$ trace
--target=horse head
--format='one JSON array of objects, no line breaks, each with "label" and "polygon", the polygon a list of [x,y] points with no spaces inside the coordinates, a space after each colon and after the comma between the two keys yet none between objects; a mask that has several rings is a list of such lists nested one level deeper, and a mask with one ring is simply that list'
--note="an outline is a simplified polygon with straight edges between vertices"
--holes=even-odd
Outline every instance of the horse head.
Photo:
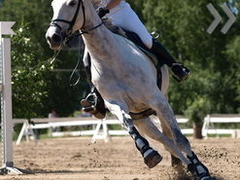
[{"label": "horse head", "polygon": [[46,38],[49,45],[51,49],[56,50],[60,49],[64,43],[65,39],[70,36],[75,32],[83,27],[85,23],[85,17],[84,0],[53,0],[51,4],[53,9],[53,15],[52,20],[48,29],[46,33]]}]

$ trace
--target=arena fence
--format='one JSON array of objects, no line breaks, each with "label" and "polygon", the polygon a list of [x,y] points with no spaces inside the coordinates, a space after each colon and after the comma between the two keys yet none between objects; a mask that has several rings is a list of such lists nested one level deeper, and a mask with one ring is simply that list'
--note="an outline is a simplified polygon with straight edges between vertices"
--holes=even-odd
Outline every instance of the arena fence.
[{"label": "arena fence", "polygon": [[[124,129],[123,128],[119,130],[110,130],[108,126],[111,125],[120,125],[120,124],[119,120],[115,119],[112,117],[107,118],[101,120],[93,118],[85,117],[81,117],[77,118],[52,118],[34,119],[30,119],[33,124],[29,124],[28,120],[22,119],[15,119],[12,121],[16,124],[19,123],[23,124],[17,140],[15,144],[19,144],[25,135],[27,142],[29,141],[30,137],[32,137],[32,139],[37,139],[36,135],[35,130],[44,129],[48,129],[49,135],[49,136],[53,137],[66,136],[84,136],[88,135],[92,136],[92,140],[90,141],[94,142],[98,139],[102,139],[106,142],[110,141],[109,140],[112,135],[117,135],[119,136],[124,135],[128,135],[128,132]],[[93,127],[89,130],[89,127],[87,130],[71,131],[59,131],[60,127],[72,127],[74,126],[89,126]],[[178,119],[177,117],[178,123],[184,123],[188,122],[188,119],[182,117],[179,117]],[[185,134],[192,134],[194,130],[190,129],[184,129],[181,131]],[[159,121],[155,118],[153,118],[154,123],[159,124]]]},{"label": "arena fence", "polygon": [[[108,125],[115,124],[119,124],[119,121],[116,119],[103,119],[101,120],[93,118],[85,117],[81,117],[79,118],[51,118],[35,119],[31,119],[32,124],[29,123],[28,120],[21,119],[17,119],[13,120],[15,124],[19,123],[23,123],[20,133],[16,142],[16,144],[20,144],[21,141],[24,136],[26,136],[26,140],[29,141],[29,137],[32,137],[33,139],[37,139],[36,135],[35,130],[44,129],[48,129],[48,132],[49,136],[53,137],[66,136],[81,136],[92,135],[92,142],[95,142],[97,138],[98,139],[104,139],[107,143],[110,137],[109,135],[127,135],[127,132],[124,130],[109,130]],[[91,126],[91,128],[87,128],[86,130],[70,131],[60,131],[61,126],[62,127],[74,127],[74,126],[78,127],[83,126],[87,126],[87,127]]]},{"label": "arena fence", "polygon": [[[25,171],[20,169],[13,166],[13,124],[22,123],[23,125],[16,144],[19,144],[23,136],[27,136],[26,137],[28,141],[29,136],[35,137],[34,130],[41,129],[49,129],[51,136],[60,136],[73,135],[77,136],[84,135],[92,135],[92,142],[94,142],[98,139],[103,139],[107,142],[110,138],[110,135],[128,135],[127,131],[123,130],[109,130],[108,126],[112,124],[119,124],[119,121],[115,119],[104,119],[100,120],[94,119],[87,119],[71,118],[43,119],[32,119],[35,125],[31,124],[26,120],[21,119],[13,120],[12,117],[12,101],[11,78],[11,58],[10,54],[11,48],[11,42],[9,38],[2,38],[2,35],[13,35],[14,33],[11,28],[15,22],[0,22],[0,81],[1,103],[1,124],[2,146],[2,167],[0,170],[0,174],[20,174]],[[240,129],[216,129],[213,124],[220,123],[240,123],[240,115],[209,115],[204,119],[203,132],[203,136],[207,138],[209,134],[214,134],[218,135],[223,134],[229,134],[233,137],[240,137]],[[92,130],[80,131],[65,132],[57,131],[53,131],[53,129],[59,127],[82,126],[88,126],[92,126]],[[180,117],[177,117],[178,123],[188,123],[188,119]],[[183,134],[193,134],[193,129],[186,129],[182,129]]]},{"label": "arena fence", "polygon": [[[203,123],[202,133],[203,137],[208,138],[208,135],[210,134],[217,135],[215,136],[219,137],[219,135],[225,135],[227,134],[234,138],[240,138],[240,129],[235,129],[237,128],[231,129],[226,129],[227,124],[234,123],[240,123],[240,115],[238,114],[213,114],[211,115],[207,115],[204,119],[204,125]],[[216,128],[215,125],[217,124],[225,124],[225,127],[223,128]]]},{"label": "arena fence", "polygon": [[11,43],[10,38],[5,38],[7,37],[2,38],[2,35],[13,35],[14,33],[11,28],[16,23],[14,22],[0,22],[0,81],[1,103],[1,126],[2,148],[2,166],[0,170],[1,175],[2,174],[21,174],[22,172],[21,170],[13,166],[13,149],[12,138],[13,132],[12,111],[12,98],[11,75]]},{"label": "arena fence", "polygon": [[[25,135],[27,142],[28,142],[30,138],[37,140],[36,130],[44,129],[48,129],[48,134],[50,137],[73,136],[92,136],[92,142],[94,142],[98,139],[102,139],[106,142],[108,142],[112,135],[128,135],[127,131],[123,129],[117,130],[110,130],[108,125],[120,125],[119,121],[113,117],[109,117],[101,120],[90,117],[80,117],[76,118],[50,118],[34,119],[30,119],[33,124],[29,124],[28,120],[22,119],[15,119],[12,121],[16,124],[19,123],[23,124],[17,140],[15,144],[19,144]],[[202,132],[203,137],[208,138],[209,134],[215,135],[219,138],[219,135],[231,135],[232,138],[240,137],[240,129],[229,129],[215,128],[214,124],[219,123],[240,123],[240,115],[236,114],[237,115],[226,115],[220,114],[222,115],[208,115],[204,118],[204,122]],[[59,129],[62,127],[73,127],[85,126],[89,127],[85,130],[65,131]],[[187,118],[180,116],[176,116],[178,124],[185,124],[189,122]],[[181,128],[182,133],[186,135],[192,135],[194,130],[191,128]],[[155,117],[153,117],[152,120],[156,125],[160,126],[159,120]]]}]

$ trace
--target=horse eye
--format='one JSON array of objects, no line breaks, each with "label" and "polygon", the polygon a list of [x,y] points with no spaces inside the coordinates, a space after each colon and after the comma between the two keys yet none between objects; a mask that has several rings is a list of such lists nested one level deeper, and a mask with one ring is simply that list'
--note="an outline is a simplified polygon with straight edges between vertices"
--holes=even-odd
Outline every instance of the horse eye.
[{"label": "horse eye", "polygon": [[69,3],[69,7],[70,6],[72,7],[76,5],[76,1],[72,0],[74,1],[70,1]]}]

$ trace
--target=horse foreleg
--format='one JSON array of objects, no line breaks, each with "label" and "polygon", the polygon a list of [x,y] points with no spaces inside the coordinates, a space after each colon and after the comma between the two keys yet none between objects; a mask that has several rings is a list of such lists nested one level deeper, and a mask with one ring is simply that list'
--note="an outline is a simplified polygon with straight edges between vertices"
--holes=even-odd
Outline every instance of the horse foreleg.
[{"label": "horse foreleg", "polygon": [[[192,150],[189,142],[186,137],[182,134],[178,125],[176,119],[172,110],[166,99],[160,94],[157,98],[156,96],[151,103],[151,108],[155,110],[156,111],[159,118],[160,119],[165,122],[166,126],[168,127],[171,132],[174,142],[181,150],[187,154],[187,158],[190,162],[191,163],[187,163],[188,167],[189,170],[199,178],[199,180],[206,179],[211,179],[209,172],[206,166],[205,167],[201,161],[200,161]],[[182,160],[180,157],[179,158]]]},{"label": "horse foreleg", "polygon": [[[204,180],[202,179],[210,180],[211,178],[209,174],[209,172],[207,168],[197,157],[194,152],[191,151],[191,155],[187,155],[188,160],[192,163],[190,164],[188,164],[188,170],[192,173],[197,176],[199,180]],[[182,172],[183,168],[182,170],[183,167],[181,162],[180,159],[179,159],[173,155],[171,155],[172,161],[172,165],[177,171]],[[171,135],[173,133],[169,132],[170,130],[166,124],[165,122],[161,122],[164,133],[165,134],[172,139]],[[189,145],[189,142],[188,143]]]},{"label": "horse foreleg", "polygon": [[179,127],[174,114],[169,104],[166,99],[162,94],[158,94],[158,96],[150,99],[152,99],[153,100],[149,102],[152,109],[156,111],[158,117],[161,121],[165,127],[166,130],[169,131],[168,137],[171,137],[176,145],[184,152],[188,155],[192,154],[191,153],[191,148],[189,142],[185,136],[182,133]]},{"label": "horse foreleg", "polygon": [[145,164],[150,168],[152,168],[156,166],[162,159],[162,156],[156,151],[152,148],[150,146],[148,142],[145,138],[141,136],[137,129],[135,128],[132,120],[128,114],[126,113],[127,109],[126,105],[124,103],[116,102],[112,102],[106,102],[106,106],[107,106],[111,113],[115,114],[123,126],[123,127],[127,129],[128,132],[134,141],[137,148],[141,153],[144,159]]}]

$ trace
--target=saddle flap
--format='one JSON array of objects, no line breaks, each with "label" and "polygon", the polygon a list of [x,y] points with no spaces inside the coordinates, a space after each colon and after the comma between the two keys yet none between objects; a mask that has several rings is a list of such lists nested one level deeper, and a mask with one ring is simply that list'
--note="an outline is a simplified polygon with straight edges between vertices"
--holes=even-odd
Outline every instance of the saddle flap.
[{"label": "saddle flap", "polygon": [[156,66],[157,66],[159,61],[158,60],[156,56],[152,53],[150,52],[149,48],[146,47],[141,39],[136,33],[128,31],[118,26],[112,24],[110,20],[106,18],[103,18],[102,20],[104,24],[110,31],[123,37],[129,40],[130,43],[132,43],[138,48],[146,55],[148,56],[152,63]]}]

